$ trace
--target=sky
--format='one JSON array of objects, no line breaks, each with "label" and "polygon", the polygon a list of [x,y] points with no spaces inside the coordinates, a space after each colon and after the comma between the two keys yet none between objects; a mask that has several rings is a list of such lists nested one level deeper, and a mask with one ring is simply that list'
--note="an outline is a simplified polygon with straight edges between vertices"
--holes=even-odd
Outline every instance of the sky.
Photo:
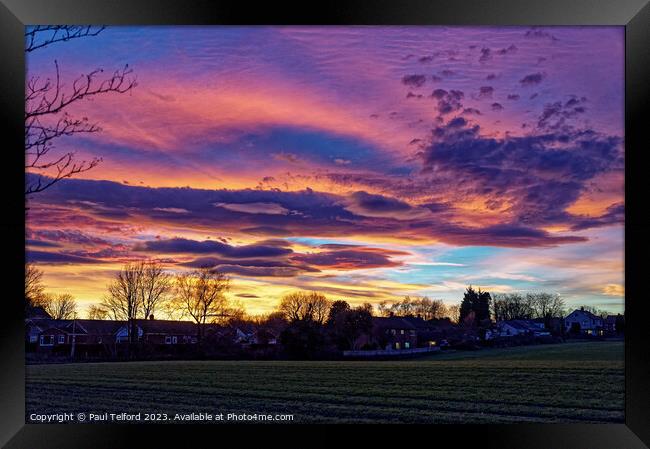
[{"label": "sky", "polygon": [[27,54],[27,77],[52,78],[56,59],[65,83],[98,67],[109,73],[129,63],[139,85],[126,94],[107,94],[74,104],[67,113],[99,123],[103,131],[60,138],[53,152],[75,151],[78,159],[103,158],[100,165],[28,198],[27,259],[43,270],[48,292],[74,294],[82,310],[101,299],[112,276],[129,260],[157,258],[173,273],[209,264],[233,279],[228,296],[254,314],[272,312],[282,295],[296,290],[314,290],[355,305],[420,295],[458,304],[468,284],[496,293],[545,291],[561,294],[569,307],[588,305],[621,313],[624,306],[624,29],[620,27],[202,27],[109,27],[98,35],[53,45]]}]

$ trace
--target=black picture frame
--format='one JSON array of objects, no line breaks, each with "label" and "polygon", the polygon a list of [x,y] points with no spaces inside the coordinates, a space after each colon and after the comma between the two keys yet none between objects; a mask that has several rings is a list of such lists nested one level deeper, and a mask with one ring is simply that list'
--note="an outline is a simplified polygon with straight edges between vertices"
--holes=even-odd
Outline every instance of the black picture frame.
[{"label": "black picture frame", "polygon": [[7,264],[2,320],[1,373],[0,443],[10,448],[99,447],[191,447],[199,437],[210,444],[225,444],[225,435],[249,442],[255,438],[260,445],[275,439],[304,446],[324,446],[340,443],[340,427],[290,426],[261,426],[252,431],[241,426],[161,426],[131,425],[25,424],[24,381],[24,313],[22,300],[25,247],[24,173],[23,132],[25,59],[24,54],[24,26],[30,24],[98,24],[121,25],[248,24],[517,25],[625,25],[626,51],[625,140],[626,144],[625,235],[626,322],[625,379],[625,424],[587,425],[583,424],[410,426],[407,432],[402,426],[382,427],[364,426],[348,433],[365,444],[445,444],[507,448],[641,448],[650,446],[650,365],[646,324],[650,315],[647,298],[643,296],[644,258],[648,248],[648,221],[643,202],[644,151],[647,147],[643,107],[650,103],[650,4],[648,0],[544,0],[495,0],[490,2],[466,0],[431,1],[427,0],[322,2],[318,4],[284,5],[274,2],[254,3],[239,0],[194,1],[154,0],[0,0],[0,25],[2,65],[0,90],[2,123],[7,125],[4,136],[3,173],[5,212],[0,219]]}]

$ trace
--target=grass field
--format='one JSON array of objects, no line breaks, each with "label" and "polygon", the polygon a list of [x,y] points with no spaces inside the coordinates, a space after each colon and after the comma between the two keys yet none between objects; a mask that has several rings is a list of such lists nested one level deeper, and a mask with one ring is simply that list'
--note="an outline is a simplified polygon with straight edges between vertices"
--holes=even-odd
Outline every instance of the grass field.
[{"label": "grass field", "polygon": [[76,412],[183,413],[294,413],[294,422],[373,422],[448,423],[544,422],[624,422],[624,367],[622,342],[589,342],[439,354],[413,360],[381,361],[306,362],[302,361],[216,361],[101,363],[27,366],[26,404],[28,413]]}]

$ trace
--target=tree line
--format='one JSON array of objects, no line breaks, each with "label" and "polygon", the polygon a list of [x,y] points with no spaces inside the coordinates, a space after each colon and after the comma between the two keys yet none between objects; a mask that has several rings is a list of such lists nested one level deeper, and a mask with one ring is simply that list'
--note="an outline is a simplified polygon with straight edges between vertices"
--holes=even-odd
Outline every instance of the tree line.
[{"label": "tree line", "polygon": [[[340,347],[349,347],[362,333],[369,332],[372,316],[419,317],[426,321],[446,319],[464,327],[489,327],[490,322],[523,319],[544,319],[547,328],[552,317],[564,317],[567,311],[561,295],[544,292],[491,294],[479,288],[467,287],[459,304],[446,304],[440,299],[407,296],[396,302],[381,301],[376,308],[368,303],[354,308],[345,300],[331,301],[322,293],[307,291],[292,292],[282,297],[275,311],[265,316],[247,316],[242,305],[226,297],[232,281],[223,273],[209,267],[202,267],[186,272],[175,274],[166,271],[161,263],[155,260],[141,260],[127,263],[116,274],[107,287],[107,293],[99,303],[91,305],[87,310],[87,319],[108,319],[128,321],[151,318],[159,312],[173,319],[190,319],[197,324],[199,340],[203,336],[205,323],[250,323],[278,334],[282,332],[286,344],[302,347],[312,346],[325,340],[321,327],[326,328],[330,340]],[[71,319],[76,316],[76,303],[71,294],[46,294],[42,282],[42,271],[28,263],[25,274],[25,297],[27,306],[40,306],[55,319]],[[610,313],[585,305],[584,309],[603,317]],[[134,336],[134,328],[129,330],[129,335]]]},{"label": "tree line", "polygon": [[[134,320],[152,318],[156,312],[162,312],[168,316],[177,319],[189,318],[198,324],[198,338],[202,337],[204,325],[209,322],[214,323],[223,322],[241,317],[244,313],[240,304],[228,300],[225,294],[230,287],[230,279],[224,274],[207,266],[175,275],[166,271],[160,262],[153,260],[143,260],[128,263],[119,270],[107,287],[107,292],[100,303],[91,305],[87,312],[87,319],[108,319],[130,321],[129,340],[132,340],[135,334]],[[56,295],[45,293],[42,281],[43,272],[32,265],[28,263],[25,274],[25,298],[27,307],[42,307],[53,319],[71,319],[76,317],[76,303],[71,294],[60,294]]]}]

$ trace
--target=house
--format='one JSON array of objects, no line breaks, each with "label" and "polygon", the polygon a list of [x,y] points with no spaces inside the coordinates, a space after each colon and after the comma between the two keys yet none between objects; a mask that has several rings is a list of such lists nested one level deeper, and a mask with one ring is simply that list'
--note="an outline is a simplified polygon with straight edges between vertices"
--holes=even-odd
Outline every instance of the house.
[{"label": "house", "polygon": [[26,311],[26,319],[52,319],[52,316],[41,306],[27,306]]},{"label": "house", "polygon": [[26,339],[32,349],[52,349],[58,346],[69,345],[73,344],[81,346],[98,345],[116,342],[115,335],[120,326],[124,324],[124,322],[108,320],[65,320],[43,319],[28,319],[26,322]]},{"label": "house", "polygon": [[607,315],[603,322],[603,327],[605,332],[609,334],[613,334],[620,333],[620,329],[618,329],[617,325],[617,321],[621,321],[622,315]]},{"label": "house", "polygon": [[565,326],[564,317],[548,317],[546,318],[537,318],[532,321],[540,324],[553,335],[560,335],[564,334]]},{"label": "house", "polygon": [[[195,322],[187,321],[159,320],[150,318],[133,320],[133,325],[137,331],[138,341],[151,344],[159,345],[196,344],[198,341],[198,327]],[[117,331],[115,336],[117,342],[128,342],[129,329],[127,323],[123,322],[121,326]],[[215,324],[205,324],[203,328],[203,334],[207,335],[214,331],[214,328],[219,326]]]},{"label": "house", "polygon": [[550,332],[545,329],[543,323],[539,323],[532,320],[508,320],[506,321],[501,321],[497,323],[497,330],[496,335],[503,337],[526,336],[540,337],[541,336],[549,336]]},{"label": "house", "polygon": [[241,324],[235,327],[235,337],[234,339],[235,343],[246,345],[255,344],[256,342],[256,330],[253,325],[249,324]]},{"label": "house", "polygon": [[387,350],[394,350],[409,349],[417,347],[417,326],[412,323],[408,320],[402,317],[372,317],[373,333],[379,343],[379,345]]},{"label": "house", "polygon": [[570,313],[565,319],[565,328],[566,332],[574,334],[593,335],[603,335],[604,331],[604,322],[601,317],[597,316],[581,307],[581,309],[577,309]]},{"label": "house", "polygon": [[429,347],[438,346],[441,341],[456,334],[457,333],[457,329],[449,318],[425,320],[419,317],[404,317],[403,319],[415,327],[417,339],[416,347]]}]

